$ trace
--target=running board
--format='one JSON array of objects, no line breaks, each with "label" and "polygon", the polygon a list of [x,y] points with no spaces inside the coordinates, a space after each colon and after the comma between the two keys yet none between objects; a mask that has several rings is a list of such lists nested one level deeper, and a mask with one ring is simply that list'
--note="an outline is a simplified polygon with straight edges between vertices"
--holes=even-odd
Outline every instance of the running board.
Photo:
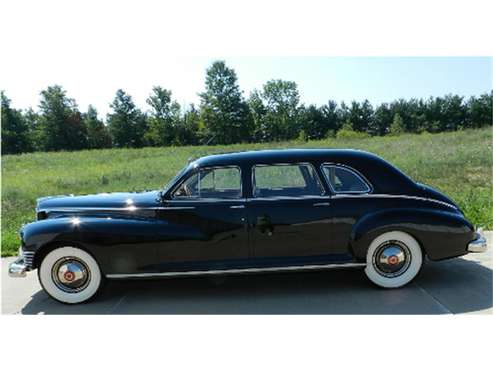
[{"label": "running board", "polygon": [[195,276],[210,275],[233,274],[242,274],[270,272],[302,271],[305,270],[319,270],[339,268],[346,268],[365,267],[367,263],[344,263],[340,264],[310,265],[296,266],[276,267],[232,269],[207,270],[172,272],[152,273],[116,274],[110,274],[106,275],[107,278],[112,279],[141,278],[164,277],[176,277]]}]

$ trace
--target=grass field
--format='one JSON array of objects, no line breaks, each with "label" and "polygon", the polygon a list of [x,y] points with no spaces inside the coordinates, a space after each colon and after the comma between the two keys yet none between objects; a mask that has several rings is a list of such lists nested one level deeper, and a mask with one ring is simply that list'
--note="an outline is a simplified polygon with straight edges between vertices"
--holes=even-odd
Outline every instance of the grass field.
[{"label": "grass field", "polygon": [[394,137],[379,137],[363,139],[342,140],[330,139],[320,141],[259,144],[242,144],[227,146],[150,148],[136,149],[116,149],[70,152],[38,153],[2,157],[2,256],[15,254],[19,243],[17,232],[20,226],[34,219],[35,198],[48,195],[65,194],[78,194],[119,191],[137,191],[162,188],[186,163],[188,158],[218,152],[270,148],[301,147],[349,148],[364,149],[379,155],[396,165],[417,181],[434,186],[453,198],[461,207],[471,222],[492,229],[493,223],[492,186],[493,176],[493,129],[488,129],[436,134],[406,135]]}]

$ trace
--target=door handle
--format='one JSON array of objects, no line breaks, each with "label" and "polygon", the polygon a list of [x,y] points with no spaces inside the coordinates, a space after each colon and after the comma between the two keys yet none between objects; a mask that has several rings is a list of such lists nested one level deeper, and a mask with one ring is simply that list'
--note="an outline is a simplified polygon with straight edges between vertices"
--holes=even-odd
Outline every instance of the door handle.
[{"label": "door handle", "polygon": [[321,202],[319,203],[314,203],[313,206],[315,207],[319,207],[330,206],[330,202]]},{"label": "door handle", "polygon": [[246,207],[243,205],[233,205],[235,206],[230,206],[231,209],[243,209]]}]

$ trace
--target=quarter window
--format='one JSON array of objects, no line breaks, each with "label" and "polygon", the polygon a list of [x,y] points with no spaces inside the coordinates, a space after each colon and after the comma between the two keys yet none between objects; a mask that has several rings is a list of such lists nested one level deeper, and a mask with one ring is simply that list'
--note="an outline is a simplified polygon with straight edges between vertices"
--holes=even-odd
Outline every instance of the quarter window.
[{"label": "quarter window", "polygon": [[226,167],[224,168],[203,168],[183,182],[174,193],[172,197],[179,199],[209,198],[230,199],[241,198],[241,176],[239,168],[235,167]]},{"label": "quarter window", "polygon": [[365,193],[370,192],[370,188],[368,184],[357,173],[350,169],[345,167],[332,165],[323,165],[323,171],[333,191],[337,193]]},{"label": "quarter window", "polygon": [[312,165],[308,164],[292,164],[287,165],[266,165],[254,166],[252,175],[253,185],[253,197],[260,197],[289,196],[291,197],[312,196],[319,196],[323,194],[323,188],[316,172]]}]

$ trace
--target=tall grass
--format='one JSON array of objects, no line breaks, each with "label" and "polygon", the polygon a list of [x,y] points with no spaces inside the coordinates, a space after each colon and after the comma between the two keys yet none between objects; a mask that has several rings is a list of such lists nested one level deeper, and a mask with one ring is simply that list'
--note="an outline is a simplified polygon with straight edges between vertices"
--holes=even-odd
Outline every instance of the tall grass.
[{"label": "tall grass", "polygon": [[227,146],[207,146],[130,149],[114,149],[50,153],[36,153],[2,157],[2,256],[14,254],[18,247],[17,231],[22,224],[33,220],[36,198],[47,195],[64,194],[78,194],[120,191],[137,191],[162,188],[187,162],[187,158],[220,152],[274,148],[300,147],[329,148],[351,148],[367,150],[381,156],[394,164],[416,180],[435,187],[452,197],[461,207],[472,222],[489,228],[493,226],[492,184],[493,174],[493,132],[491,128],[448,133],[394,136],[353,139],[349,138],[328,139],[319,141],[301,142],[297,141],[265,144],[242,144]]}]

